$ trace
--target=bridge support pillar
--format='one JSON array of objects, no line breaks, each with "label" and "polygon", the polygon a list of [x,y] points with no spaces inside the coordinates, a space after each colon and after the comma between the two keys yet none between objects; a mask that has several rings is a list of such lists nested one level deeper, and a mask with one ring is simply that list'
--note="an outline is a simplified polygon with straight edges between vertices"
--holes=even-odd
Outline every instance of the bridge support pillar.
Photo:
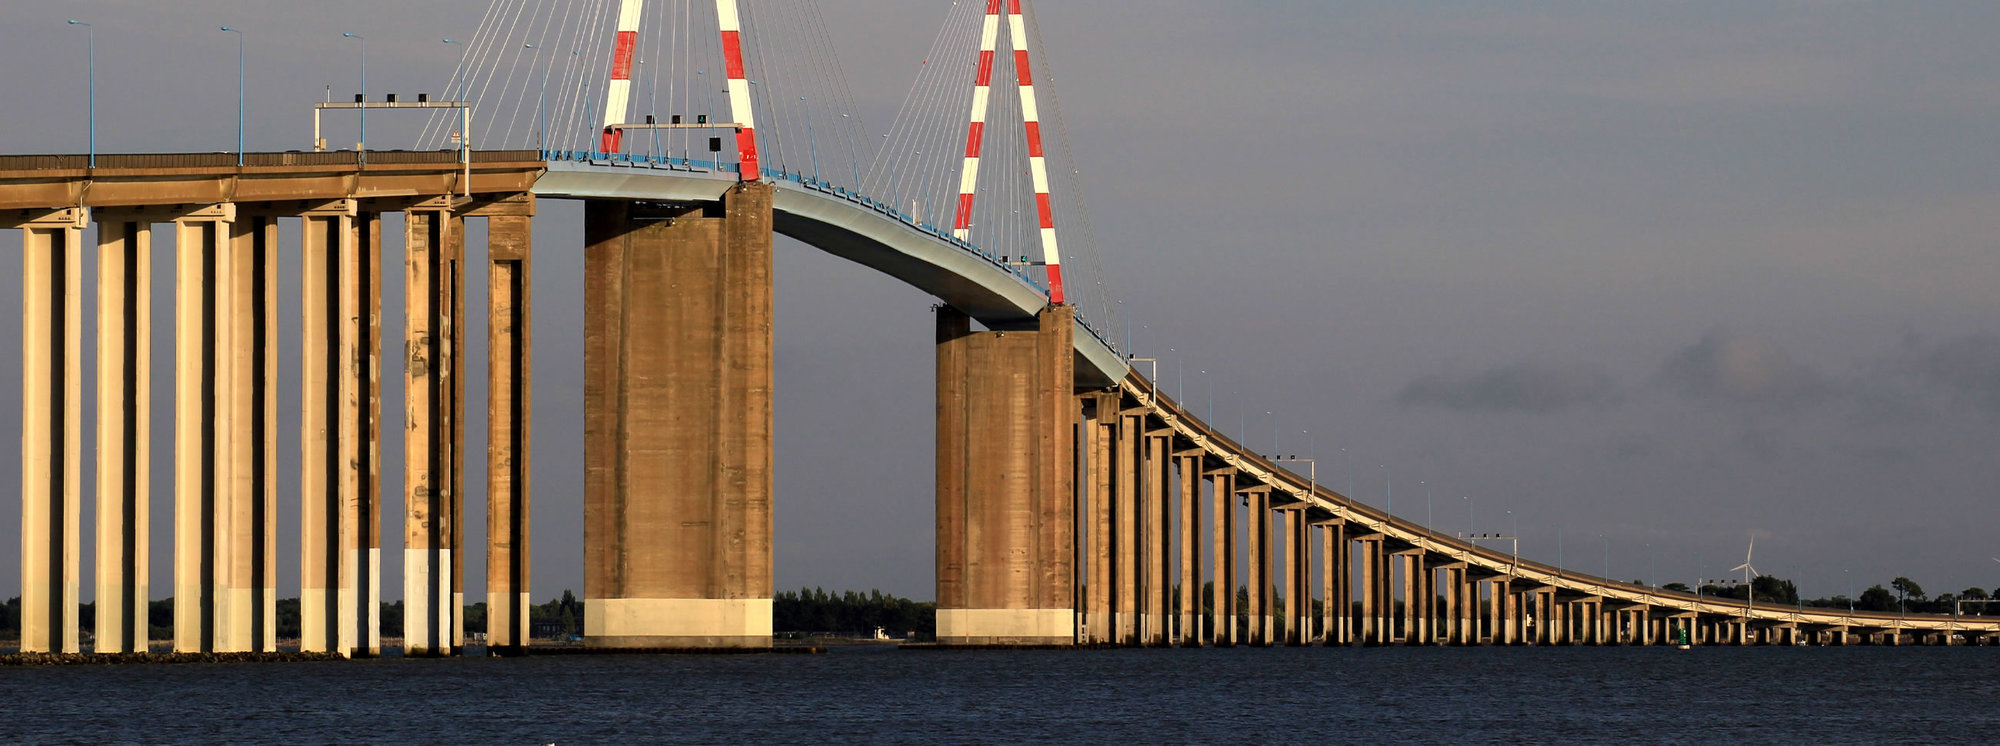
[{"label": "bridge support pillar", "polygon": [[461,498],[459,491],[462,395],[462,359],[463,219],[445,204],[415,206],[406,212],[405,267],[405,490],[404,629],[406,656],[450,656],[460,643],[462,596],[459,585]]},{"label": "bridge support pillar", "polygon": [[1333,646],[1350,644],[1351,612],[1349,563],[1351,548],[1345,538],[1346,523],[1343,519],[1321,524],[1322,548],[1322,594],[1324,598],[1322,628],[1323,645]]},{"label": "bridge support pillar", "polygon": [[1112,547],[1114,644],[1129,646],[1139,642],[1141,604],[1139,597],[1143,580],[1143,522],[1140,517],[1142,462],[1142,417],[1136,414],[1127,414],[1120,409],[1111,439],[1112,455],[1105,463],[1112,473]]},{"label": "bridge support pillar", "polygon": [[1212,644],[1221,647],[1233,646],[1238,640],[1236,597],[1236,548],[1234,474],[1233,469],[1222,469],[1211,474],[1211,521],[1212,539],[1211,628]]},{"label": "bridge support pillar", "polygon": [[1079,574],[1083,579],[1084,592],[1080,595],[1083,625],[1079,639],[1082,643],[1095,645],[1111,643],[1114,633],[1112,544],[1114,511],[1112,505],[1113,481],[1112,470],[1107,467],[1112,458],[1114,435],[1119,419],[1120,393],[1099,391],[1080,396],[1084,406],[1083,443],[1079,449],[1083,452],[1081,541],[1084,545],[1079,553],[1085,566]]},{"label": "bridge support pillar", "polygon": [[1255,648],[1270,645],[1271,617],[1271,584],[1270,572],[1272,560],[1270,541],[1272,514],[1268,508],[1269,494],[1265,488],[1244,492],[1248,503],[1245,533],[1246,546],[1245,557],[1247,564],[1245,575],[1247,599],[1248,644]]},{"label": "bridge support pillar", "polygon": [[175,650],[179,652],[226,652],[238,650],[239,637],[231,632],[247,620],[235,619],[231,580],[234,563],[234,438],[231,370],[236,360],[233,337],[236,308],[235,252],[231,250],[231,231],[237,215],[234,204],[219,204],[199,209],[176,219],[175,508]]},{"label": "bridge support pillar", "polygon": [[746,183],[732,187],[721,202],[685,207],[659,207],[620,201],[586,203],[586,408],[585,645],[597,647],[684,648],[762,648],[771,646],[772,188],[768,184]]},{"label": "bridge support pillar", "polygon": [[229,317],[231,343],[226,416],[231,430],[229,457],[231,545],[229,579],[230,649],[263,652],[276,651],[276,489],[277,461],[276,404],[277,376],[276,337],[278,221],[272,216],[261,215],[242,219],[232,225],[229,289],[234,304]]},{"label": "bridge support pillar", "polygon": [[1197,456],[1182,455],[1175,457],[1178,501],[1176,530],[1178,549],[1178,621],[1174,643],[1197,648],[1202,644],[1199,589],[1200,585],[1199,536],[1200,460]]},{"label": "bridge support pillar", "polygon": [[490,216],[488,228],[489,257],[488,278],[489,381],[488,450],[487,642],[490,650],[517,652],[529,644],[530,567],[529,496],[531,382],[531,218],[535,204],[529,196],[521,213]]},{"label": "bridge support pillar", "polygon": [[69,208],[8,222],[7,227],[22,227],[23,244],[21,501],[22,573],[20,649],[25,652],[75,653],[80,651],[80,538],[82,257],[80,232],[89,219],[87,209]]},{"label": "bridge support pillar", "polygon": [[[1168,645],[1171,623],[1169,612],[1172,591],[1170,561],[1172,533],[1168,499],[1169,485],[1172,481],[1171,462],[1168,455],[1169,437],[1163,434],[1146,433],[1143,442],[1144,449],[1141,461],[1143,473],[1143,524],[1144,587],[1141,621],[1141,645],[1160,647]],[[1145,419],[1140,417],[1140,425],[1145,426]]]},{"label": "bridge support pillar", "polygon": [[140,220],[109,219],[100,212],[98,219],[97,343],[96,596],[95,651],[101,653],[145,652],[148,646],[150,524],[151,294],[151,222]]},{"label": "bridge support pillar", "polygon": [[1073,434],[1078,418],[1073,390],[1073,307],[1051,306],[1042,311],[1034,328],[973,332],[966,316],[949,307],[938,309],[937,406],[937,528],[938,640],[946,644],[1025,645],[1067,645],[1076,642],[1073,602],[1074,510]]}]

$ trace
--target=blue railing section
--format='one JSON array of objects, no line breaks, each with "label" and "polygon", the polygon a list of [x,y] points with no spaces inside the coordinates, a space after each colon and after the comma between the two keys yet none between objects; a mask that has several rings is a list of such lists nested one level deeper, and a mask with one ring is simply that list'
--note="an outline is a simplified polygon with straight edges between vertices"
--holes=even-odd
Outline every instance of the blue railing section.
[{"label": "blue railing section", "polygon": [[[1001,261],[998,256],[914,216],[853,190],[814,179],[807,175],[764,168],[760,172],[764,178],[789,183],[843,200],[889,217],[904,225],[957,248],[1011,274],[1046,297],[1049,291],[1045,285],[1025,272],[1021,265]],[[693,174],[740,174],[739,164],[718,161],[655,155],[562,150],[543,150],[542,160],[660,169]],[[1077,319],[1098,341],[1114,351],[1118,349],[1078,307]]]}]

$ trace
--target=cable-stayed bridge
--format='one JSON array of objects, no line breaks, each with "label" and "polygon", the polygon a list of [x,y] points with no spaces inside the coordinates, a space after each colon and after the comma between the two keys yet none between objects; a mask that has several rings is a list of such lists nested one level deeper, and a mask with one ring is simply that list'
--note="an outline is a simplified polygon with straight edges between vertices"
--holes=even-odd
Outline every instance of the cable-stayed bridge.
[{"label": "cable-stayed bridge", "polygon": [[[1440,534],[1340,494],[1221,434],[1157,390],[1108,331],[1118,324],[1031,5],[1020,0],[953,3],[887,135],[864,127],[812,0],[495,0],[436,101],[367,90],[319,104],[319,115],[362,117],[360,142],[286,153],[116,154],[0,156],[0,224],[20,230],[24,253],[23,650],[80,650],[81,486],[95,485],[96,652],[144,648],[151,470],[172,471],[175,648],[191,652],[275,648],[276,553],[300,553],[303,648],[369,656],[379,652],[380,553],[398,546],[384,535],[379,475],[401,467],[406,652],[450,655],[462,646],[464,514],[465,382],[483,356],[488,383],[487,557],[490,643],[512,650],[527,644],[533,221],[539,199],[585,202],[586,644],[606,648],[768,647],[771,643],[772,239],[779,233],[885,273],[937,297],[937,589],[940,641],[964,645],[1949,643],[1992,639],[2000,621],[1784,607],[1670,592],[1521,560],[1494,542]],[[489,337],[482,346],[464,336],[468,220],[486,220]],[[174,317],[154,324],[149,242],[165,225],[174,231]],[[366,116],[414,109],[430,117],[409,150],[367,142]],[[299,433],[277,432],[279,355],[296,355],[302,369]],[[381,328],[382,275],[404,272],[406,329]],[[147,351],[159,335],[174,347],[173,390],[154,392]],[[175,448],[155,460],[144,435],[152,417],[172,418]],[[298,447],[304,461],[298,484],[278,484],[278,449]],[[95,225],[97,286],[82,287],[83,235]],[[303,516],[296,534],[277,525],[277,500],[297,497]],[[80,386],[85,332],[96,349],[97,389]],[[381,226],[390,213],[403,213],[400,266]],[[278,278],[278,251],[303,256],[303,278]],[[381,392],[401,378],[406,411],[381,411]],[[279,339],[279,314],[303,314],[302,339]],[[381,453],[380,433],[403,428],[404,453]],[[97,443],[80,442],[84,416],[95,417]],[[82,303],[96,303],[98,326],[84,330]]]}]

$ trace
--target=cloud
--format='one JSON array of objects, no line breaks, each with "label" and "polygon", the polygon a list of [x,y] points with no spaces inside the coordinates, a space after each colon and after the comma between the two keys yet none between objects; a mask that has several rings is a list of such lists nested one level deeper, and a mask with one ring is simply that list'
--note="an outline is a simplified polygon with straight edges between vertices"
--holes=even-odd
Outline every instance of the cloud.
[{"label": "cloud", "polygon": [[1410,382],[1397,397],[1401,406],[1431,406],[1461,412],[1526,412],[1545,413],[1574,407],[1606,404],[1612,400],[1615,384],[1609,376],[1595,369],[1584,367],[1560,369],[1540,368],[1528,365],[1515,365],[1464,376],[1445,374],[1428,375]]},{"label": "cloud", "polygon": [[1717,327],[1706,333],[1700,341],[1673,354],[1663,364],[1657,380],[1689,398],[1727,404],[1793,409],[1827,400],[1836,394],[1835,387],[1819,374],[1794,360],[1772,341],[1753,335]]}]

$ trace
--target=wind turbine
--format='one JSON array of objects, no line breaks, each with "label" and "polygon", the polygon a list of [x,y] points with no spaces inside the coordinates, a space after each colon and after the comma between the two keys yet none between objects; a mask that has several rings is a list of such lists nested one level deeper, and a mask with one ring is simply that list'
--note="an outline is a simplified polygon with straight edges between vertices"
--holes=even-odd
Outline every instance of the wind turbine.
[{"label": "wind turbine", "polygon": [[1758,574],[1754,567],[1751,563],[1751,559],[1754,553],[1754,534],[1752,534],[1746,556],[1746,562],[1730,569],[1730,571],[1743,570],[1745,579],[1744,581],[1746,589],[1750,588],[1754,577]]}]

